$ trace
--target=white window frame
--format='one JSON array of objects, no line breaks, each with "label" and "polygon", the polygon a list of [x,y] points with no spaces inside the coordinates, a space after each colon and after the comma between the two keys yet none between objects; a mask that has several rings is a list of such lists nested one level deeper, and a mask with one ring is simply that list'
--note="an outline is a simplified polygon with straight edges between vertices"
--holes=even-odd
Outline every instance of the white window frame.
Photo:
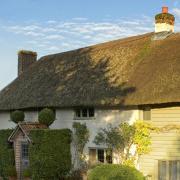
[{"label": "white window frame", "polygon": [[[74,109],[74,120],[86,120],[93,119],[91,120],[95,119],[96,114],[95,113],[95,108],[93,107],[84,107],[80,108]],[[94,110],[94,116],[90,117],[92,116],[89,116],[89,110],[92,109]],[[87,117],[83,117],[83,109],[87,109]],[[80,110],[80,117],[76,116],[77,109],[78,110]]]}]

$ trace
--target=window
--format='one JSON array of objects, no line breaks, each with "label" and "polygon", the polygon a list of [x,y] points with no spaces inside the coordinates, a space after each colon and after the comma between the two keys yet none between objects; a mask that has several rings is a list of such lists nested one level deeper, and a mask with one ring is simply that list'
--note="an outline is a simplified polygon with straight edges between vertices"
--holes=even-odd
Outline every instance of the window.
[{"label": "window", "polygon": [[89,160],[90,164],[93,164],[97,162],[106,163],[110,163],[111,165],[112,161],[112,151],[109,151],[105,149],[89,149]]},{"label": "window", "polygon": [[75,118],[81,119],[86,118],[93,118],[95,115],[94,108],[82,108],[80,109],[81,108],[75,110]]},{"label": "window", "polygon": [[145,108],[143,111],[143,120],[151,120],[151,109],[149,108]]},{"label": "window", "polygon": [[28,154],[29,156],[28,149],[28,144],[26,143],[22,143],[21,147],[22,159],[28,159]]},{"label": "window", "polygon": [[180,178],[180,160],[176,161],[159,161],[158,164],[158,180],[179,180]]}]

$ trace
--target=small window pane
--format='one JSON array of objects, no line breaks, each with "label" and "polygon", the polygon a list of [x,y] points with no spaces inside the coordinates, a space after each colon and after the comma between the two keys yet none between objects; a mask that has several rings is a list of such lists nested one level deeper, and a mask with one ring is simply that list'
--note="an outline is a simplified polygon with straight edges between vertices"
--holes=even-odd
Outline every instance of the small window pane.
[{"label": "small window pane", "polygon": [[80,109],[77,109],[76,112],[76,117],[81,117],[81,113]]},{"label": "small window pane", "polygon": [[104,163],[104,150],[102,149],[98,149],[98,161]]},{"label": "small window pane", "polygon": [[89,117],[94,117],[94,108],[89,108]]},{"label": "small window pane", "polygon": [[82,117],[87,117],[87,109],[83,108],[85,109],[82,109]]},{"label": "small window pane", "polygon": [[28,144],[23,143],[21,147],[22,159],[28,159],[28,153],[29,155],[28,150]]},{"label": "small window pane", "polygon": [[170,180],[177,180],[177,161],[170,161],[169,164],[169,170]]},{"label": "small window pane", "polygon": [[158,172],[159,170],[158,175],[159,176],[158,180],[166,180],[166,167],[167,169],[166,165],[166,161],[159,161],[158,167],[159,165]]}]

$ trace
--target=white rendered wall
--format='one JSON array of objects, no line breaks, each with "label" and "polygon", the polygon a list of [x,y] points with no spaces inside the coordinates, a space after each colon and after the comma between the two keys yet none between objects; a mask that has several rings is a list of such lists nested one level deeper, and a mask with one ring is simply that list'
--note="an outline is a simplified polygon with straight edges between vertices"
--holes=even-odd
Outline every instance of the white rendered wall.
[{"label": "white rendered wall", "polygon": [[17,125],[11,121],[10,120],[10,113],[8,112],[0,112],[0,129],[11,129],[15,127]]},{"label": "white rendered wall", "polygon": [[26,111],[24,112],[25,114],[25,121],[28,122],[34,122],[38,121],[38,111]]},{"label": "white rendered wall", "polygon": [[[131,124],[135,121],[139,119],[139,110],[102,110],[96,109],[95,112],[95,117],[94,119],[84,120],[75,120],[74,117],[74,111],[72,110],[56,110],[56,120],[51,126],[52,129],[62,129],[67,128],[72,129],[72,126],[74,122],[77,122],[86,123],[87,126],[90,132],[90,138],[85,148],[85,154],[87,155],[87,159],[88,157],[89,148],[97,148],[98,146],[97,145],[93,143],[93,141],[100,127],[101,128],[106,128],[108,124],[112,124],[113,126],[117,126],[122,122],[127,122]],[[114,163],[118,163],[118,158],[113,159]],[[100,145],[99,148],[104,148],[101,146]]]}]

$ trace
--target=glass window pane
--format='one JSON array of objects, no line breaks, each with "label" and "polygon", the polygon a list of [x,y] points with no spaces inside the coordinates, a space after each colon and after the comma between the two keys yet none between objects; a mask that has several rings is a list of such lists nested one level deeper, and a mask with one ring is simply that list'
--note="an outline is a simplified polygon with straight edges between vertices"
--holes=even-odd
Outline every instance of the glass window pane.
[{"label": "glass window pane", "polygon": [[76,112],[76,117],[81,117],[81,113],[80,109],[77,109]]},{"label": "glass window pane", "polygon": [[102,149],[98,149],[98,161],[104,163],[104,150]]},{"label": "glass window pane", "polygon": [[177,161],[169,161],[169,172],[170,180],[177,180]]},{"label": "glass window pane", "polygon": [[23,143],[21,146],[22,159],[28,159],[28,144]]},{"label": "glass window pane", "polygon": [[83,109],[82,110],[82,117],[87,117],[87,109],[85,108]]},{"label": "glass window pane", "polygon": [[89,108],[89,117],[94,117],[94,108]]},{"label": "glass window pane", "polygon": [[166,180],[166,167],[167,169],[166,165],[166,161],[159,161],[158,164],[158,180]]}]

